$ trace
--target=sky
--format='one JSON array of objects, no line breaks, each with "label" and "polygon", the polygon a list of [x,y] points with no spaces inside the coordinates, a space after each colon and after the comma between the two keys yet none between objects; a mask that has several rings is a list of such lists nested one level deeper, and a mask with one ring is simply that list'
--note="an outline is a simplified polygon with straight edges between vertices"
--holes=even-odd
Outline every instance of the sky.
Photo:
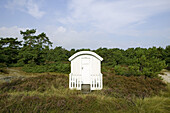
[{"label": "sky", "polygon": [[27,29],[36,29],[38,34],[44,32],[48,36],[50,40],[53,44],[53,49],[57,46],[61,46],[69,50],[73,48],[78,49],[84,48],[97,49],[101,47],[112,48],[118,48],[125,49],[135,47],[142,47],[147,48],[155,46],[164,48],[168,45],[170,45],[170,0],[0,0],[0,37],[6,38],[7,37],[18,37],[19,40],[22,40],[22,36],[20,34],[20,30],[24,31]]}]

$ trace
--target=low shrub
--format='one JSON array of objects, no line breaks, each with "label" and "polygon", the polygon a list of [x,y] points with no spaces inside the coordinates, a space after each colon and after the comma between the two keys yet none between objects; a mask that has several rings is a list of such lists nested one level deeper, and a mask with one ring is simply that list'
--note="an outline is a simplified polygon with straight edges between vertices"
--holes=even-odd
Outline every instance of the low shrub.
[{"label": "low shrub", "polygon": [[32,71],[32,73],[36,73],[51,72],[65,73],[69,73],[70,71],[70,64],[60,62],[56,62],[56,63],[47,64],[43,65],[34,65],[30,64],[24,65],[23,70],[23,71],[31,73]]},{"label": "low shrub", "polygon": [[9,83],[6,83],[0,84],[0,92],[2,93],[6,92],[19,91],[34,91],[43,92],[50,89],[53,85],[56,88],[67,88],[68,86],[68,77],[64,75],[41,75],[41,76],[26,78],[23,80],[22,79],[18,79],[14,80]]},{"label": "low shrub", "polygon": [[[95,112],[147,112],[153,108],[155,112],[168,111],[168,105],[169,101],[167,98],[169,97],[169,93],[163,93],[164,97],[157,99],[153,98],[152,99],[153,95],[158,95],[161,90],[165,91],[166,84],[160,80],[156,78],[140,77],[130,76],[130,77],[114,75],[109,73],[104,73],[104,89],[100,91],[94,91],[89,94],[83,94],[78,91],[68,91],[68,76],[62,75],[44,75],[33,77],[26,78],[22,79],[17,79],[12,81],[8,83],[4,83],[0,84],[0,112],[45,112],[43,113],[52,112],[78,112],[80,113]],[[162,101],[161,107],[155,108],[153,106],[158,104],[148,101],[160,102],[162,98]],[[168,88],[168,92],[170,91]],[[164,96],[166,99],[165,101]],[[151,106],[153,107],[146,107]]]},{"label": "low shrub", "polygon": [[130,96],[134,96],[142,98],[148,97],[154,95],[159,94],[161,90],[166,90],[166,84],[159,79],[157,78],[150,78],[142,76],[138,77],[133,76],[129,77],[124,76],[112,75],[109,74],[104,76],[104,87],[106,87],[107,88],[103,89],[104,94],[109,95],[107,96],[121,97]]},{"label": "low shrub", "polygon": [[15,113],[22,112],[41,112],[45,113],[50,112],[55,112],[59,113],[68,112],[80,113],[95,112],[110,112],[125,111],[128,107],[126,103],[123,99],[115,100],[111,99],[99,99],[95,96],[90,96],[86,95],[84,98],[79,96],[47,96],[35,95],[31,96],[27,95],[19,95],[15,96],[12,96],[12,97],[5,100],[0,100],[0,103],[4,103],[2,104],[0,104],[0,112],[17,112]]},{"label": "low shrub", "polygon": [[128,76],[129,75],[128,72],[128,68],[127,67],[123,67],[119,65],[116,65],[114,68],[115,74],[119,75],[123,75]]},{"label": "low shrub", "polygon": [[9,74],[8,70],[7,70],[4,68],[0,68],[0,73]]},{"label": "low shrub", "polygon": [[0,68],[6,67],[8,66],[4,63],[0,63]]}]

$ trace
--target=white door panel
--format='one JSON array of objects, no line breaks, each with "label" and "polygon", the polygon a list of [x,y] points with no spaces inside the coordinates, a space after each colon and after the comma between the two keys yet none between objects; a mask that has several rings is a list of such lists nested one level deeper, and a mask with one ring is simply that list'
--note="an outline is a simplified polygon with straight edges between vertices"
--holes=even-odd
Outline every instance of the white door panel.
[{"label": "white door panel", "polygon": [[81,69],[82,71],[81,70],[82,74],[82,80],[83,84],[90,84],[90,58],[86,57],[85,57],[81,59],[82,61]]}]

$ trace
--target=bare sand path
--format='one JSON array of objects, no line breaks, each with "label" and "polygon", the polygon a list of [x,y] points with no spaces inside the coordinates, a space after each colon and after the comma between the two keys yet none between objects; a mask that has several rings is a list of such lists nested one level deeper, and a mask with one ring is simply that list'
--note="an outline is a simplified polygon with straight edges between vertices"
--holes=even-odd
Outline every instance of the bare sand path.
[{"label": "bare sand path", "polygon": [[166,70],[162,70],[162,74],[159,74],[159,76],[161,76],[164,82],[165,81],[166,83],[170,83],[170,71]]}]

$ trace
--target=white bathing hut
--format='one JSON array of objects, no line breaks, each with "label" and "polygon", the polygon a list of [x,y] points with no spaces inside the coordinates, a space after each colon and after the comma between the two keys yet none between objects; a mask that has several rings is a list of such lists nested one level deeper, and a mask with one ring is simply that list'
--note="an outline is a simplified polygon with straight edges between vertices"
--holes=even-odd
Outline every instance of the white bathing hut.
[{"label": "white bathing hut", "polygon": [[98,55],[94,52],[90,51],[81,51],[76,53],[69,58],[69,61],[71,61],[71,73],[69,75],[69,88],[72,89],[82,90],[82,86],[85,85],[89,85],[90,90],[101,90],[103,86],[103,79],[101,71],[101,61],[104,59]]}]

